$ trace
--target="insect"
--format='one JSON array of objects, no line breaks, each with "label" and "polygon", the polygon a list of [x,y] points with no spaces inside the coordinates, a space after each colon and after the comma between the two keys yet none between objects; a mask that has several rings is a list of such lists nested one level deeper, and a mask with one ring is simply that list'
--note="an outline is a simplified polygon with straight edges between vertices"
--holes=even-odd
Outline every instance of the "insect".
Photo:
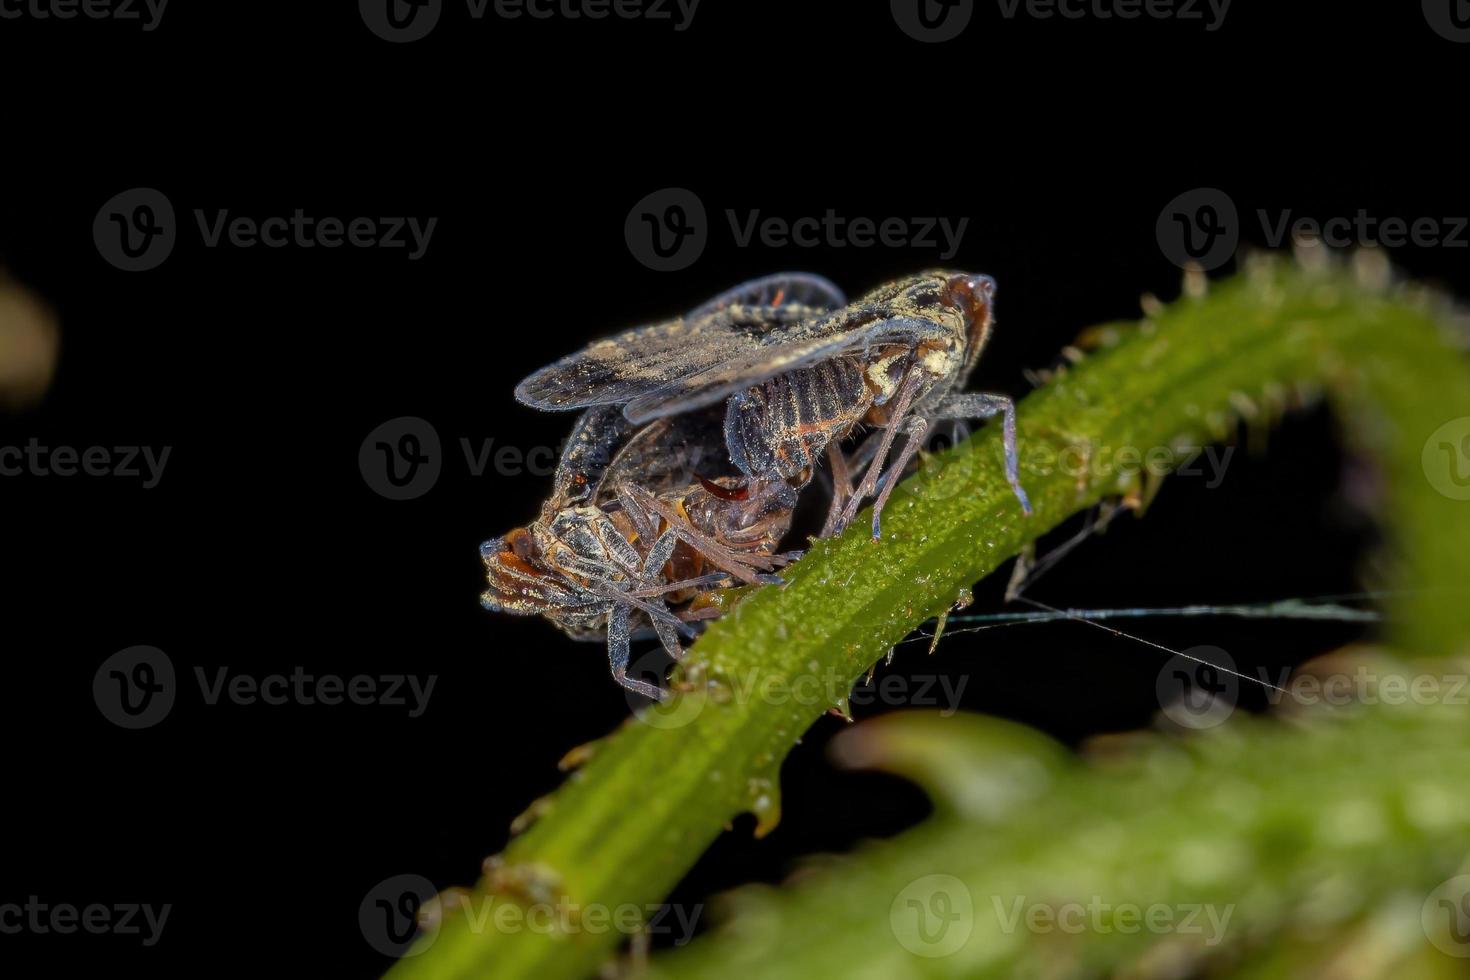
[{"label": "insect", "polygon": [[491,611],[545,616],[575,639],[606,639],[612,675],[623,687],[660,700],[660,688],[627,676],[631,639],[639,630],[651,630],[673,658],[682,657],[679,635],[694,636],[694,623],[709,616],[715,607],[697,602],[711,590],[738,582],[773,582],[772,571],[789,559],[773,553],[789,527],[796,492],[784,483],[749,481],[737,474],[706,477],[698,473],[722,457],[718,440],[721,415],[708,410],[633,426],[617,409],[593,408],[580,417],[558,467],[552,495],[532,524],[480,545],[489,585],[480,602]]},{"label": "insect", "polygon": [[[823,535],[840,531],[875,490],[872,535],[880,538],[882,507],[934,420],[1002,416],[1006,476],[1025,513],[1031,508],[1018,476],[1014,406],[1004,395],[956,392],[968,378],[992,331],[994,281],[986,276],[950,271],[930,271],[882,285],[848,305],[841,291],[821,277],[793,272],[759,279],[734,288],[682,318],[633,330],[596,343],[531,375],[515,388],[518,400],[548,411],[620,405],[627,421],[637,424],[724,403],[724,441],[731,463],[751,481],[806,485],[824,453],[832,469],[834,493]],[[864,423],[881,428],[849,457],[839,444]],[[907,438],[883,480],[884,465],[900,432]],[[860,485],[851,487],[852,473],[864,471]]]}]

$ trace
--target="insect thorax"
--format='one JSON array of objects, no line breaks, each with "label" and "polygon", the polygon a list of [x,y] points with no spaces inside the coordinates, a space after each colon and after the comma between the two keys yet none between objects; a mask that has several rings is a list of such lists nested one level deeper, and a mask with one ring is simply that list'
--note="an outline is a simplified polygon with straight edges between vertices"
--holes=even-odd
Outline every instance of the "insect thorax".
[{"label": "insect thorax", "polygon": [[542,550],[548,561],[565,573],[578,576],[615,580],[636,574],[641,560],[639,553],[605,512],[596,507],[571,507],[562,511],[543,529]]}]

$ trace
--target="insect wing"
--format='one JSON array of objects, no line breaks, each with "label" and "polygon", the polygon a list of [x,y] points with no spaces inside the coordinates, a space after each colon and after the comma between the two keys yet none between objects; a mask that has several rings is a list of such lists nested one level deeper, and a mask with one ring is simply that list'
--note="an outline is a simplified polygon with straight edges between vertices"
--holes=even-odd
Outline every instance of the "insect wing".
[{"label": "insect wing", "polygon": [[822,316],[844,299],[836,286],[820,277],[803,274],[784,274],[751,281],[714,298],[686,317],[636,329],[597,342],[532,374],[518,385],[514,393],[521,403],[545,410],[565,410],[626,403],[679,379],[746,356],[760,348],[768,335]]},{"label": "insect wing", "polygon": [[714,404],[738,392],[786,372],[844,354],[889,345],[914,346],[930,340],[944,340],[950,335],[947,329],[934,321],[913,317],[881,317],[854,329],[844,329],[850,321],[835,314],[832,323],[821,321],[798,327],[793,336],[768,338],[770,342],[754,350],[728,358],[703,371],[671,381],[660,388],[633,400],[623,409],[630,420],[637,423]]},{"label": "insect wing", "polygon": [[688,319],[698,319],[731,306],[744,306],[768,308],[795,306],[814,308],[824,312],[844,306],[848,303],[842,290],[829,280],[818,275],[803,273],[781,273],[751,280],[722,293],[688,314]]}]

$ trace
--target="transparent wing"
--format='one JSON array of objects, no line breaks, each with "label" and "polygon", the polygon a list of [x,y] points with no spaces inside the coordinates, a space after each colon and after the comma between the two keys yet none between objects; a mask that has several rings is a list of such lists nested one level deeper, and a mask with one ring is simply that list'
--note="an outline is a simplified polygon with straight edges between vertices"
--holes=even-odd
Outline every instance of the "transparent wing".
[{"label": "transparent wing", "polygon": [[820,309],[824,312],[846,305],[848,300],[842,290],[825,277],[806,273],[780,273],[751,280],[722,293],[688,314],[688,319],[699,318],[733,305],[738,305],[770,308],[795,305]]},{"label": "transparent wing", "polygon": [[624,404],[680,378],[705,371],[723,362],[748,357],[775,335],[822,316],[844,300],[840,290],[823,278],[795,272],[751,281],[716,297],[685,317],[628,331],[595,343],[532,374],[518,385],[514,395],[524,404],[546,410],[564,410]]},{"label": "transparent wing", "polygon": [[890,345],[910,347],[929,340],[941,341],[949,335],[941,323],[913,317],[884,317],[853,327],[846,317],[835,316],[797,327],[794,337],[776,338],[755,350],[725,359],[705,370],[670,381],[658,389],[631,400],[623,410],[629,421],[637,423],[714,404],[737,392],[779,375],[835,356]]}]

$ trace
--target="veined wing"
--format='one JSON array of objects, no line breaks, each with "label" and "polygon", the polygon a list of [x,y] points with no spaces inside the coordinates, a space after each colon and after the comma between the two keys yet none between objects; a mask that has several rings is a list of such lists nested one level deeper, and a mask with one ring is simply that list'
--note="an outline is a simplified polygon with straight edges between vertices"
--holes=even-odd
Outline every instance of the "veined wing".
[{"label": "veined wing", "polygon": [[685,317],[628,331],[595,343],[532,374],[518,385],[514,395],[524,404],[547,410],[568,410],[595,406],[624,404],[680,379],[753,354],[768,340],[767,335],[795,328],[840,306],[844,298],[839,289],[821,277],[795,272],[756,279],[719,295]]},{"label": "veined wing", "polygon": [[780,374],[844,354],[891,345],[910,347],[929,341],[944,341],[950,333],[943,325],[928,319],[904,316],[886,316],[876,309],[849,308],[812,322],[798,325],[785,335],[770,334],[759,348],[726,358],[704,370],[674,380],[627,403],[624,413],[634,424],[707,406]]},{"label": "veined wing", "polygon": [[817,308],[825,312],[847,305],[847,299],[842,290],[825,277],[806,273],[781,273],[751,280],[722,293],[688,314],[688,319],[696,319],[732,306],[772,307],[797,306]]}]

